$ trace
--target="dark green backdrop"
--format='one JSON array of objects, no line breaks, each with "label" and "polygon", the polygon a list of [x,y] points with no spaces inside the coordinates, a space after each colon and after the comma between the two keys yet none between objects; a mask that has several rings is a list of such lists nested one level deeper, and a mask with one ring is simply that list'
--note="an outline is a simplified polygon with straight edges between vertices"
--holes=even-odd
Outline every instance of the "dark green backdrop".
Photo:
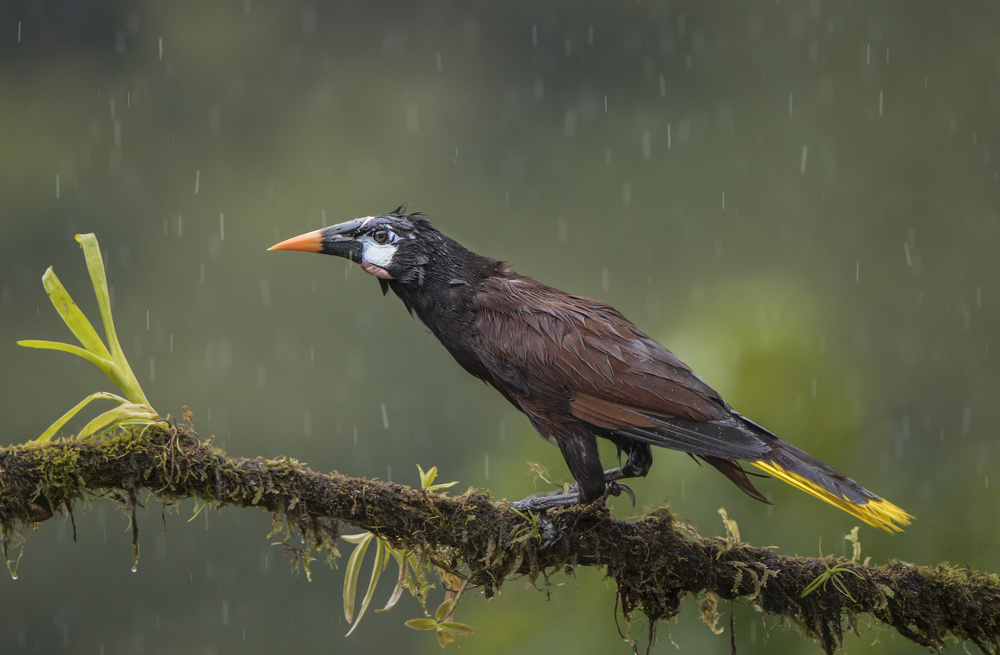
[{"label": "dark green backdrop", "polygon": [[[5,383],[0,405],[7,442],[28,440],[86,394],[110,385],[94,368],[67,355],[18,349],[15,339],[69,337],[41,289],[40,276],[51,263],[85,310],[97,315],[75,233],[94,231],[105,249],[119,334],[155,408],[176,415],[189,404],[199,432],[237,456],[291,456],[324,470],[417,483],[416,464],[440,467],[442,478],[516,499],[536,490],[526,462],[538,461],[565,476],[561,459],[501,397],[467,376],[394,298],[381,298],[375,281],[339,259],[264,252],[275,241],[327,224],[389,210],[406,200],[463,243],[555,286],[610,302],[691,364],[739,410],[849,474],[918,517],[901,536],[861,528],[863,555],[929,564],[946,560],[988,570],[1000,569],[995,433],[1000,417],[998,246],[1000,242],[1000,20],[989,3],[651,2],[4,2],[0,7],[0,355]],[[243,511],[166,514],[152,499],[141,517],[142,561],[133,575],[128,520],[107,501],[76,512],[77,544],[68,522],[47,522],[30,536],[17,581],[0,581],[0,651],[49,653],[439,652],[433,637],[401,627],[420,610],[408,599],[387,615],[370,615],[349,639],[342,616],[341,573],[316,563],[312,582],[291,576],[265,514]],[[659,452],[649,479],[635,483],[637,509],[615,502],[622,518],[665,500],[705,534],[722,533],[719,506],[738,522],[745,540],[790,554],[850,553],[843,536],[857,521],[774,480],[759,483],[774,507],[750,501],[720,476],[677,453]],[[513,581],[491,603],[470,595],[457,614],[478,632],[461,640],[469,653],[628,652],[614,625],[613,587],[590,570],[539,593]],[[735,621],[740,652],[817,652],[815,645],[740,606]],[[730,637],[712,635],[690,603],[678,619],[660,627],[657,651],[724,652]],[[877,628],[847,642],[849,653],[922,652]]]}]

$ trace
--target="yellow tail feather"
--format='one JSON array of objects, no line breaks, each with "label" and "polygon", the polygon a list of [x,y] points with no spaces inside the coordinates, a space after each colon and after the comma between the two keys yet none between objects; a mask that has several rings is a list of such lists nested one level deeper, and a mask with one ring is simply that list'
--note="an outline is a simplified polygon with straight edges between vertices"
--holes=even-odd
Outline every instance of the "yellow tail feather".
[{"label": "yellow tail feather", "polygon": [[871,500],[864,504],[855,504],[848,500],[829,491],[793,472],[784,470],[772,462],[759,461],[749,463],[778,479],[843,510],[869,524],[890,533],[903,530],[895,524],[908,525],[914,517],[895,505],[883,499]]}]

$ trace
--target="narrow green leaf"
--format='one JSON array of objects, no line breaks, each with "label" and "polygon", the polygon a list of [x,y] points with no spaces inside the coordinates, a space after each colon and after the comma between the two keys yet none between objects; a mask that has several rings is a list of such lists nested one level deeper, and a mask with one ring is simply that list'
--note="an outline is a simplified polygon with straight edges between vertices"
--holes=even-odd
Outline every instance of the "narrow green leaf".
[{"label": "narrow green leaf", "polygon": [[81,357],[89,361],[99,368],[107,375],[113,378],[112,368],[113,364],[110,359],[104,359],[96,355],[89,351],[74,345],[57,342],[38,340],[19,340],[17,344],[24,347],[40,349],[58,350]]},{"label": "narrow green leaf", "polygon": [[441,483],[429,486],[424,489],[427,491],[437,492],[442,489],[449,488],[458,484],[458,481],[455,481],[447,483]]},{"label": "narrow green leaf", "polygon": [[426,490],[431,485],[432,485],[437,475],[437,467],[433,466],[425,473],[418,463],[417,467],[420,474],[421,488]]},{"label": "narrow green leaf", "polygon": [[350,557],[345,571],[344,592],[344,611],[346,620],[350,623],[353,623],[355,600],[357,588],[358,576],[363,558],[374,535],[370,533],[365,533],[362,539],[358,540],[355,548]]},{"label": "narrow green leaf", "polygon": [[455,606],[455,600],[449,599],[442,602],[436,610],[435,617],[438,622],[444,621],[451,613]]},{"label": "narrow green leaf", "polygon": [[453,634],[464,635],[471,634],[475,631],[472,627],[462,623],[445,621],[440,623],[440,628]]},{"label": "narrow green leaf", "polygon": [[73,300],[50,266],[43,275],[42,280],[43,286],[53,306],[84,348],[99,357],[110,360],[111,355],[90,322]]},{"label": "narrow green leaf", "polygon": [[442,648],[446,648],[447,644],[451,643],[455,640],[454,636],[450,633],[446,631],[440,629],[439,625],[436,634],[437,638]]},{"label": "narrow green leaf", "polygon": [[97,436],[100,431],[106,427],[123,424],[140,422],[149,423],[157,422],[161,419],[151,407],[146,405],[125,402],[121,406],[105,411],[86,425],[80,432],[79,437],[85,440]]},{"label": "narrow green leaf", "polygon": [[341,538],[351,543],[357,544],[361,542],[371,538],[372,534],[373,533],[367,532],[360,533],[351,535],[340,535]]},{"label": "narrow green leaf", "polygon": [[377,546],[375,560],[373,565],[368,588],[356,620],[347,634],[348,637],[360,623],[361,619],[365,613],[373,597],[378,580],[386,563],[386,549],[383,540],[376,538],[376,542]]},{"label": "narrow green leaf", "polygon": [[405,625],[413,629],[420,630],[433,630],[437,628],[437,623],[434,619],[426,618],[419,618],[417,619],[412,619],[405,622]]},{"label": "narrow green leaf", "polygon": [[389,551],[395,559],[399,568],[399,574],[395,588],[391,596],[383,608],[375,610],[377,612],[386,612],[393,608],[400,598],[407,585],[409,573],[407,568],[405,554],[401,551],[394,549],[389,549]]},{"label": "narrow green leaf", "polygon": [[94,288],[99,310],[103,321],[108,342],[108,347],[113,355],[118,356],[121,352],[113,323],[111,311],[110,298],[103,259],[96,236],[92,233],[86,234],[77,234],[75,238],[83,248],[85,259]]},{"label": "narrow green leaf", "polygon": [[109,349],[114,363],[112,379],[132,402],[139,404],[149,404],[125,356],[118,340],[111,311],[110,299],[103,260],[95,234],[77,234],[76,239],[82,246],[104,326]]},{"label": "narrow green leaf", "polygon": [[94,400],[101,399],[107,399],[124,404],[127,400],[117,395],[106,392],[98,392],[88,396],[67,412],[55,422],[40,436],[35,440],[39,442],[48,442],[54,437],[63,426],[67,422],[88,404]]}]

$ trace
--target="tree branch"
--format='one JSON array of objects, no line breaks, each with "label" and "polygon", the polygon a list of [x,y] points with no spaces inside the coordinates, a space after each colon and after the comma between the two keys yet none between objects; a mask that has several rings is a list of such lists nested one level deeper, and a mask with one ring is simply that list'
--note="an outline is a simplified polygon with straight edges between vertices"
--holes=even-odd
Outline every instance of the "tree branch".
[{"label": "tree branch", "polygon": [[[943,647],[946,636],[969,640],[986,652],[1000,652],[1000,576],[942,565],[932,568],[896,563],[878,567],[836,558],[817,559],[777,555],[772,550],[717,538],[704,538],[676,522],[664,508],[636,522],[618,521],[602,506],[572,508],[539,518],[523,515],[483,494],[468,493],[457,497],[429,494],[402,485],[315,472],[293,460],[230,458],[189,430],[150,428],[91,443],[74,441],[0,448],[0,539],[9,564],[25,527],[71,510],[74,502],[108,495],[135,510],[139,491],[146,490],[168,503],[192,497],[217,506],[256,507],[273,514],[276,525],[298,530],[309,547],[332,554],[339,521],[371,531],[398,548],[421,552],[464,572],[490,596],[509,577],[543,575],[577,566],[603,567],[618,585],[618,594],[626,619],[638,610],[649,617],[651,626],[678,613],[682,602],[688,595],[705,594],[700,611],[711,625],[718,599],[742,599],[764,613],[786,617],[829,652],[840,646],[844,629],[855,630],[859,614],[867,614],[892,627],[909,640],[929,648]],[[822,576],[822,582],[803,597],[803,590]]]}]

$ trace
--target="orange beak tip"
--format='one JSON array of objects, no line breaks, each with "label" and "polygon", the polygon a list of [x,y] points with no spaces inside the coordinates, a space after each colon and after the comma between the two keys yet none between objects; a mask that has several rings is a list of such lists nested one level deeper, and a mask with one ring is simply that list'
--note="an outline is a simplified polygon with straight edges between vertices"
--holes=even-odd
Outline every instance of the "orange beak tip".
[{"label": "orange beak tip", "polygon": [[277,250],[286,250],[319,253],[323,251],[322,240],[322,233],[320,229],[312,232],[306,233],[286,240],[274,245],[267,249],[268,251]]}]

